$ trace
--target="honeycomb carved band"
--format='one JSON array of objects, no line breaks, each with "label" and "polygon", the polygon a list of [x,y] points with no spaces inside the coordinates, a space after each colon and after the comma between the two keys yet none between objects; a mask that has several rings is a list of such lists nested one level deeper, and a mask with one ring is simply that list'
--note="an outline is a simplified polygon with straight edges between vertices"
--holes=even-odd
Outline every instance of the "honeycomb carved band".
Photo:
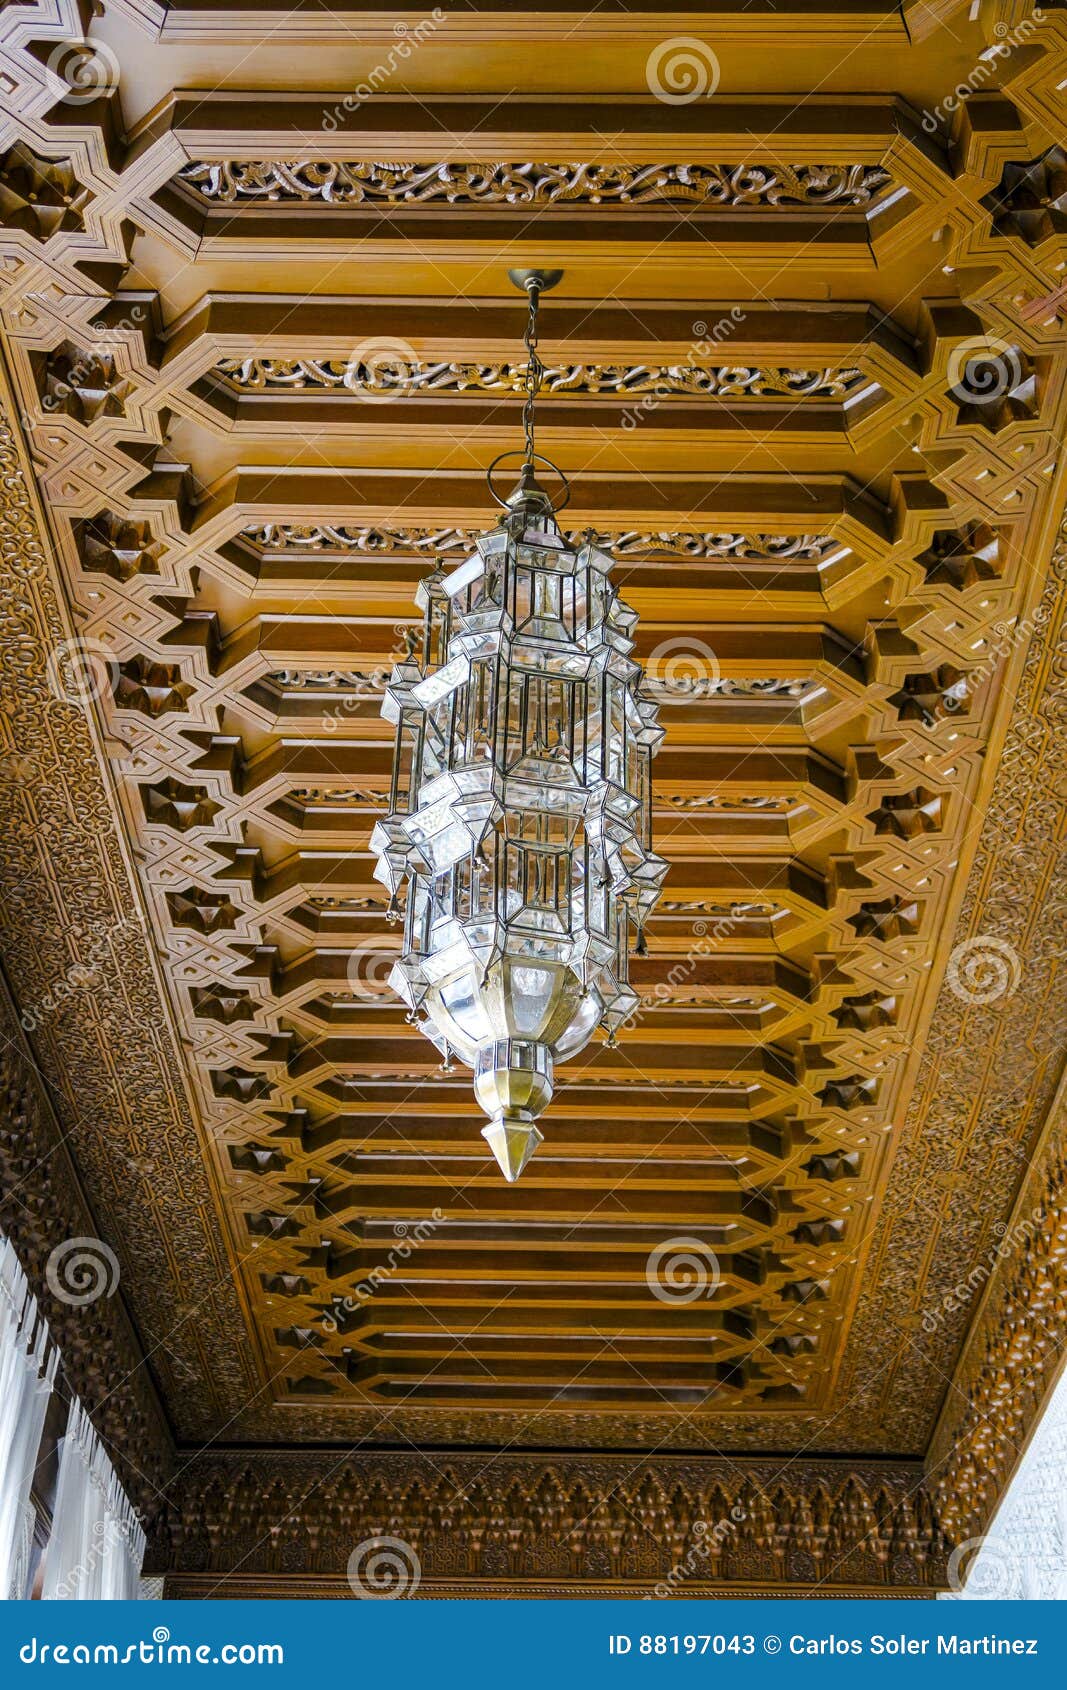
[{"label": "honeycomb carved band", "polygon": [[[476,1576],[521,1584],[545,1580],[610,1581],[654,1587],[690,1558],[694,1567],[686,1586],[754,1581],[863,1589],[906,1586],[919,1592],[943,1585],[948,1548],[915,1464],[794,1464],[664,1461],[651,1466],[600,1458],[550,1460],[498,1456],[491,1464],[464,1456],[433,1463],[413,1454],[349,1459],[200,1457],[168,1496],[166,1532],[172,1558],[152,1561],[181,1584],[183,1576],[238,1570],[244,1578],[281,1573],[342,1577],[354,1546],[377,1532],[401,1538],[417,1556],[426,1587]],[[313,1539],[301,1524],[301,1498],[314,1494],[318,1527]]]}]

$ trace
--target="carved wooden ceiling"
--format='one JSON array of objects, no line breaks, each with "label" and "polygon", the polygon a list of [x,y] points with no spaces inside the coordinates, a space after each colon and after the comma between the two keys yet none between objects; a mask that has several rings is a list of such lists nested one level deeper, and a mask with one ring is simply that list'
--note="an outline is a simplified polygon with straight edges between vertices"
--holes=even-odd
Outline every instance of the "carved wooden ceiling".
[{"label": "carved wooden ceiling", "polygon": [[[1067,164],[1060,148],[1065,14],[1059,6],[880,4],[517,10],[502,1],[421,15],[343,5],[43,1],[4,8],[0,290],[10,396],[59,562],[71,642],[28,680],[70,766],[68,799],[53,804],[16,737],[6,747],[8,970],[44,1072],[70,1108],[75,1156],[178,1442],[568,1447],[924,1455],[960,1356],[968,1312],[921,1326],[1009,1208],[1058,1075],[1057,1007],[1010,1108],[988,1118],[980,1048],[1010,1010],[1023,946],[958,921],[984,828],[1016,825],[992,800],[1047,582],[1065,491]],[[631,963],[645,1011],[615,1051],[598,1044],[563,1070],[543,1149],[513,1188],[486,1152],[468,1072],[445,1073],[384,982],[400,941],[371,872],[368,835],[386,800],[393,740],[378,714],[385,673],[416,618],[415,585],[493,522],[483,471],[519,434],[523,310],[506,268],[540,261],[566,269],[543,310],[541,440],[575,488],[566,523],[609,542],[668,734],[656,765],[655,841],[672,865],[645,957]],[[715,1283],[687,1297],[648,1264],[660,1249],[715,1253]],[[974,1051],[973,1088],[945,1121],[939,1054],[956,1035]],[[93,965],[90,989],[55,995],[79,957]],[[1042,886],[1023,875],[1019,907],[1044,920]]]}]

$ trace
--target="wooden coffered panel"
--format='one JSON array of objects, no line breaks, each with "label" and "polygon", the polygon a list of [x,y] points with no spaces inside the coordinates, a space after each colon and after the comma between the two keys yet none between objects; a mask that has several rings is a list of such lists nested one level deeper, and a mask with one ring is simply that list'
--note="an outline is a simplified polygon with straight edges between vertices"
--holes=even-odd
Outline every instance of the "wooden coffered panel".
[{"label": "wooden coffered panel", "polygon": [[[648,6],[636,15],[486,4],[430,17],[346,6],[41,3],[4,9],[0,288],[13,457],[47,526],[58,593],[33,680],[42,743],[72,767],[65,800],[7,743],[6,965],[44,1073],[71,1111],[70,1143],[178,1441],[292,1445],[334,1441],[857,1454],[922,1461],[964,1350],[966,1321],[921,1322],[981,1248],[959,1207],[1003,1223],[1051,1096],[1063,1048],[1050,1036],[998,1123],[1018,1157],[1006,1167],[983,1138],[981,1053],[975,1050],[974,1111],[958,1106],[956,1164],[918,1182],[949,1011],[1007,1015],[972,984],[975,963],[1021,967],[1022,940],[959,925],[1032,651],[1050,638],[1050,561],[1064,501],[1066,166],[1057,138],[1064,13],[1002,5]],[[506,267],[541,259],[567,272],[544,308],[541,442],[573,483],[566,525],[610,544],[668,736],[655,766],[655,837],[671,871],[633,976],[644,1006],[628,1036],[564,1066],[539,1155],[512,1188],[485,1151],[467,1072],[444,1072],[385,984],[399,941],[370,868],[369,833],[387,798],[393,739],[378,714],[386,675],[416,617],[414,588],[436,560],[457,561],[492,520],[483,472],[519,436],[522,312]],[[664,1294],[649,1258],[664,1246],[715,1253],[715,1283],[689,1299]],[[655,97],[664,53],[676,35],[708,40],[703,97]],[[107,958],[88,997],[53,987],[102,938],[84,902],[94,875],[111,887]],[[140,984],[133,994],[112,942],[120,919]],[[1022,879],[1016,896],[1034,913],[1053,882]],[[76,834],[87,852],[80,887],[62,861]],[[59,924],[42,938],[28,886]]]}]

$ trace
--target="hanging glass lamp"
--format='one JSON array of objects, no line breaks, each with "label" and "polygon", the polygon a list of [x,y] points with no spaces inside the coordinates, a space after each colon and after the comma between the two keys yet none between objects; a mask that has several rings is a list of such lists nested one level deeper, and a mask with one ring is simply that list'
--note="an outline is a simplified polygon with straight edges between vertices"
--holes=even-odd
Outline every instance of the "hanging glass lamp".
[{"label": "hanging glass lamp", "polygon": [[[618,596],[611,582],[612,558],[589,538],[574,550],[556,521],[566,481],[535,449],[534,408],[544,369],[536,351],[539,296],[558,281],[560,272],[510,272],[529,297],[524,448],[518,484],[505,500],[489,487],[503,514],[469,559],[446,574],[439,565],[421,584],[415,598],[424,615],[422,637],[393,669],[382,710],[396,731],[389,813],[375,825],[371,845],[395,915],[399,887],[407,881],[404,950],[389,979],[417,1025],[449,1061],[456,1055],[473,1070],[475,1095],[491,1120],[482,1130],[508,1182],[517,1179],[543,1137],[537,1123],[552,1098],[556,1063],[578,1055],[600,1026],[613,1044],[616,1031],[639,1007],[628,979],[628,956],[657,900],[668,866],[651,848],[651,761],[662,737],[655,703],[642,695],[643,671],[632,655],[636,615]],[[536,477],[538,463],[554,470],[564,488],[557,508]]]}]

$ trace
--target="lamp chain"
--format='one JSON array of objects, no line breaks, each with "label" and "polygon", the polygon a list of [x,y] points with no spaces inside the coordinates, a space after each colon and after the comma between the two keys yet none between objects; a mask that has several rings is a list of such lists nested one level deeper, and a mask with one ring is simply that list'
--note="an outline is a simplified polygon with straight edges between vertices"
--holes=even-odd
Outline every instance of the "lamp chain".
[{"label": "lamp chain", "polygon": [[528,285],[529,301],[529,312],[524,338],[527,360],[524,382],[526,397],[523,409],[524,449],[527,462],[532,463],[535,456],[535,402],[540,391],[544,372],[544,366],[538,354],[537,319],[540,289],[534,282]]}]

